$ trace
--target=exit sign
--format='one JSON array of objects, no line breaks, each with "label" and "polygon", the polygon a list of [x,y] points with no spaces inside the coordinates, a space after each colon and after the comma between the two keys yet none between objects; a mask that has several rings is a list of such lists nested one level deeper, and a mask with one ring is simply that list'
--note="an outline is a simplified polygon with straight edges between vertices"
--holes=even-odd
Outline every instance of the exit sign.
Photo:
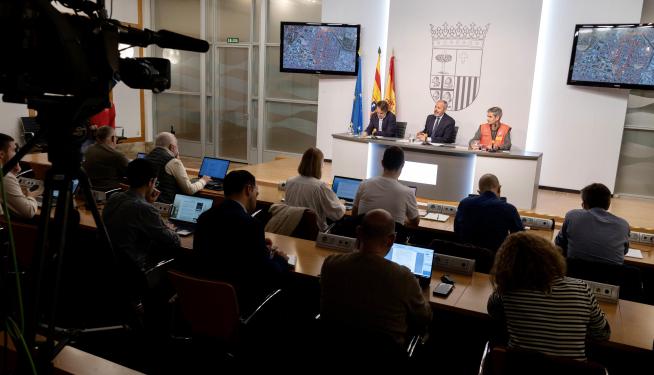
[{"label": "exit sign", "polygon": [[239,43],[239,38],[235,37],[228,37],[227,39],[227,43]]}]

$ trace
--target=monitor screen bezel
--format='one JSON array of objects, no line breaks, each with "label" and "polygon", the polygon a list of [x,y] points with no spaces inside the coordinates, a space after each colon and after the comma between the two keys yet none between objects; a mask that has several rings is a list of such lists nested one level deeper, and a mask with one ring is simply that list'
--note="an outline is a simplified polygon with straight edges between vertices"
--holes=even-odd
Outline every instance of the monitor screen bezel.
[{"label": "monitor screen bezel", "polygon": [[[171,214],[176,200],[177,196],[190,198],[196,200],[204,200],[209,201],[210,205],[207,209],[202,212],[198,217],[213,207],[213,199],[201,197],[193,196],[182,194],[176,194],[171,205]],[[175,217],[171,216],[169,216],[169,220],[177,222],[185,223],[190,224],[196,224],[197,222],[180,219]]]},{"label": "monitor screen bezel", "polygon": [[[203,165],[204,167],[205,160],[210,159],[215,160],[226,161],[227,163],[227,167],[226,171],[225,176],[229,173],[229,168],[231,164],[231,161],[227,159],[217,158],[204,156],[202,162],[198,171],[198,177],[201,178],[204,176],[200,173],[202,170]],[[225,177],[221,178],[210,176],[213,180],[221,181],[225,179],[223,178]]]},{"label": "monitor screen bezel", "polygon": [[623,24],[576,24],[573,36],[573,41],[570,62],[568,71],[567,84],[569,85],[595,87],[604,87],[626,89],[639,89],[650,90],[654,89],[654,85],[633,84],[629,83],[611,82],[586,81],[574,80],[572,78],[576,53],[577,43],[578,42],[579,30],[583,28],[625,28],[646,27],[650,27],[654,28],[654,24],[650,23],[638,24],[630,24],[627,23]]},{"label": "monitor screen bezel", "polygon": [[280,27],[280,41],[279,66],[280,72],[287,73],[321,74],[348,76],[357,76],[360,68],[359,63],[359,59],[357,55],[355,55],[355,68],[354,72],[345,71],[327,70],[297,69],[299,68],[285,68],[283,64],[284,50],[284,26],[289,25],[316,26],[317,27],[321,26],[338,27],[355,27],[357,30],[357,40],[356,51],[359,51],[361,39],[361,24],[355,24],[331,23],[307,22],[296,22],[282,21]]},{"label": "monitor screen bezel", "polygon": [[[359,185],[363,182],[363,179],[354,178],[342,176],[333,176],[331,188],[334,193],[337,194],[337,192],[334,188],[334,183],[337,178],[345,180],[356,181],[360,184]],[[353,202],[354,198],[351,200],[347,198],[342,198],[337,195],[338,198],[349,202]]]},{"label": "monitor screen bezel", "polygon": [[[393,246],[398,245],[425,250],[430,251],[431,251],[432,255],[432,266],[430,269],[429,275],[427,276],[420,274],[416,274],[411,268],[410,271],[415,277],[416,277],[424,279],[431,279],[431,278],[433,274],[434,260],[435,260],[436,253],[433,249],[422,247],[404,244],[398,243],[394,243]],[[396,264],[392,259],[386,259]],[[394,249],[391,249],[393,248],[389,249],[389,253]]]}]

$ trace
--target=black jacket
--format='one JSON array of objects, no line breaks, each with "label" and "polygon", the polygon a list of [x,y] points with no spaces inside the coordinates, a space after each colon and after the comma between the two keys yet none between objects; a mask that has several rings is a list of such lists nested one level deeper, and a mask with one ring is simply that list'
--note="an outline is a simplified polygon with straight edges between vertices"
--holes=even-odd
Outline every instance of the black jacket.
[{"label": "black jacket", "polygon": [[193,243],[194,252],[198,255],[198,263],[196,269],[204,276],[227,282],[235,287],[242,311],[250,311],[258,305],[268,293],[279,286],[281,275],[289,270],[287,262],[279,256],[270,257],[270,252],[265,242],[265,235],[263,225],[246,212],[239,202],[227,198],[223,203],[203,213],[198,220]]},{"label": "black jacket", "polygon": [[437,129],[436,130],[436,134],[432,134],[433,128],[435,122],[436,116],[432,114],[427,117],[423,133],[425,133],[430,137],[432,143],[454,143],[456,138],[455,129],[455,120],[450,116],[445,113],[442,118]]}]

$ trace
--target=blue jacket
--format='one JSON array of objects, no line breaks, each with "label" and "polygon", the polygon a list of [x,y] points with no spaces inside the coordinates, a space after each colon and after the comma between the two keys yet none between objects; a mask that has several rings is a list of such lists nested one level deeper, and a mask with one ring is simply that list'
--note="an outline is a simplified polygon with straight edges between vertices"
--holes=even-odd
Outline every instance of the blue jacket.
[{"label": "blue jacket", "polygon": [[502,200],[492,192],[488,191],[478,196],[464,198],[459,204],[454,224],[454,230],[461,241],[480,247],[486,248],[492,251],[496,251],[510,233],[524,230],[524,228],[517,210],[514,206]]},{"label": "blue jacket", "polygon": [[394,114],[389,111],[386,115],[382,122],[383,132],[379,127],[379,119],[376,113],[374,113],[371,115],[369,124],[365,131],[368,135],[372,135],[372,130],[377,129],[375,135],[379,136],[390,137],[398,137],[398,131],[396,123],[396,118]]}]

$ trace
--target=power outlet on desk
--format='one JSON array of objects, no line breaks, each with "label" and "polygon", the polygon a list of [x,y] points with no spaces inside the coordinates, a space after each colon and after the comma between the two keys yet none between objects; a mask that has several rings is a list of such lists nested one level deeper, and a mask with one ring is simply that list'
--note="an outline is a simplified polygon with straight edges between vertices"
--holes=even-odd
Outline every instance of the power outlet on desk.
[{"label": "power outlet on desk", "polygon": [[554,220],[534,217],[521,216],[521,220],[524,226],[527,226],[531,228],[545,229],[550,230],[554,228]]},{"label": "power outlet on desk", "polygon": [[442,213],[442,208],[443,206],[441,204],[431,203],[427,205],[427,213]]},{"label": "power outlet on desk", "polygon": [[356,248],[356,239],[327,233],[319,233],[316,239],[316,245],[320,247],[327,248],[334,250],[346,252],[353,252]]},{"label": "power outlet on desk", "polygon": [[652,245],[654,245],[654,234],[648,233],[640,233],[640,242]]},{"label": "power outlet on desk", "polygon": [[156,202],[152,205],[158,210],[160,215],[168,215],[170,214],[171,206],[173,205],[159,202]]},{"label": "power outlet on desk", "polygon": [[463,258],[447,255],[440,254],[436,254],[434,261],[434,268],[440,270],[453,272],[460,273],[466,275],[473,275],[475,268],[475,260],[471,259]]},{"label": "power outlet on desk", "polygon": [[455,215],[457,211],[457,207],[456,206],[446,205],[442,205],[442,209],[441,213],[449,215]]},{"label": "power outlet on desk", "polygon": [[629,240],[633,242],[640,242],[641,240],[641,233],[632,231],[631,233],[630,231],[630,236]]},{"label": "power outlet on desk", "polygon": [[607,284],[591,281],[579,279],[588,285],[590,289],[594,294],[597,300],[612,303],[617,303],[619,300],[619,293],[620,287],[615,285]]}]

